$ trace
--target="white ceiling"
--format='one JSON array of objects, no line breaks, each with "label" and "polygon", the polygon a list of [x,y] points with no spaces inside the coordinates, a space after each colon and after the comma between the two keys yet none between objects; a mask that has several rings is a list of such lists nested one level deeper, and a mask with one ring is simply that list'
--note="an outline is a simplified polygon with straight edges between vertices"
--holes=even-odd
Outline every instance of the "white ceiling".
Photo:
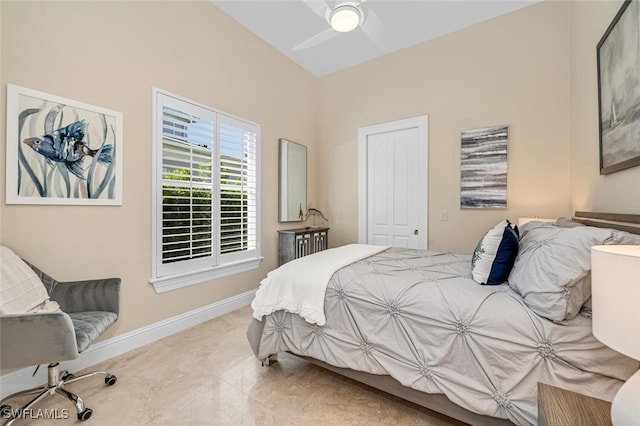
[{"label": "white ceiling", "polygon": [[[361,27],[349,33],[342,33],[319,45],[298,51],[293,50],[294,46],[329,28],[329,24],[302,0],[210,0],[224,12],[315,76],[322,76],[460,29],[527,6],[541,0],[367,0],[362,5],[365,17],[363,25],[374,32],[385,46],[378,45],[368,38]],[[332,7],[347,0],[305,0],[314,8],[325,4]],[[374,26],[378,21],[375,16],[379,17],[380,29]]]}]

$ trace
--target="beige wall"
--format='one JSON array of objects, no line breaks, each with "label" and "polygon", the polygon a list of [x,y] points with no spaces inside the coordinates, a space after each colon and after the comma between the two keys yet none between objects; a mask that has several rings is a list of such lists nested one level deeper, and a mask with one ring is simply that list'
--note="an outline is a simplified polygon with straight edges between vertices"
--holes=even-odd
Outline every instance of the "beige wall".
[{"label": "beige wall", "polygon": [[571,154],[572,210],[587,211],[598,211],[640,214],[640,167],[631,168],[603,176],[599,175],[599,155],[598,100],[596,47],[623,1],[572,2],[571,39]]},{"label": "beige wall", "polygon": [[[640,209],[638,193],[640,167],[602,177],[598,175],[597,98],[595,68],[595,45],[621,2],[544,2],[443,37],[316,80],[207,2],[0,2],[0,6],[1,32],[0,76],[2,87],[0,118],[0,152],[5,153],[5,101],[7,82],[124,112],[124,201],[121,207],[22,206],[4,204],[4,159],[0,173],[0,240],[62,281],[115,275],[123,277],[122,318],[106,337],[120,334],[255,288],[267,271],[276,267],[276,229],[293,226],[277,223],[277,138],[284,137],[309,146],[309,201],[329,215],[332,247],[357,240],[357,128],[422,115],[429,115],[429,247],[469,252],[486,229],[504,218],[537,215],[551,217],[570,214],[575,209],[612,210],[637,213]],[[262,248],[265,258],[259,270],[158,295],[148,282],[151,270],[151,90],[153,85],[258,123],[262,125]],[[508,210],[460,210],[459,199],[460,130],[498,124],[509,124],[509,155]],[[449,221],[439,222],[439,210],[448,210]]]},{"label": "beige wall", "polygon": [[[0,178],[2,242],[62,281],[94,277],[119,276],[123,278],[121,318],[105,337],[116,335],[180,314],[255,288],[268,271],[277,266],[277,202],[278,138],[283,137],[308,145],[310,158],[314,156],[315,106],[317,80],[270,47],[208,2],[13,2],[1,1],[2,14],[2,105],[6,104],[6,82],[122,112],[124,116],[124,194],[122,207],[46,206],[4,205],[5,162],[3,157]],[[262,133],[262,251],[265,258],[258,270],[158,295],[148,281],[151,273],[151,93],[153,85],[260,124]],[[0,152],[5,153],[5,116],[3,112],[2,121]],[[315,181],[311,179],[309,199],[315,202]],[[315,165],[310,165],[313,177]]]},{"label": "beige wall", "polygon": [[[506,218],[516,221],[521,216],[553,217],[570,214],[569,52],[569,5],[564,2],[543,2],[445,36],[325,77],[320,80],[319,111],[320,115],[319,136],[322,151],[321,204],[329,211],[331,223],[331,245],[357,241],[357,131],[360,127],[422,115],[429,115],[429,194],[429,248],[471,252],[478,240],[489,227]],[[500,210],[460,209],[460,131],[499,124],[509,124],[508,169],[508,208]],[[448,222],[439,221],[439,210],[448,210]]]}]

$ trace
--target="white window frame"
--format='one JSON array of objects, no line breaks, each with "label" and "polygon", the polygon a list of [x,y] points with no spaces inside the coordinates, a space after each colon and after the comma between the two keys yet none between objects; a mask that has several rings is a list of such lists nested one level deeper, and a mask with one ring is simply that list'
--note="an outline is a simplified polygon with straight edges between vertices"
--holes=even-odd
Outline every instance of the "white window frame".
[{"label": "white window frame", "polygon": [[[152,171],[153,175],[152,204],[152,276],[150,280],[157,293],[161,293],[258,268],[262,259],[260,250],[260,126],[257,124],[154,87],[152,93],[153,128],[152,133]],[[243,127],[255,129],[256,141],[256,158],[255,171],[256,175],[255,220],[255,248],[240,252],[220,254],[220,211],[219,204],[221,183],[219,173],[219,167],[212,167],[213,176],[212,219],[213,241],[214,253],[208,257],[186,260],[162,265],[162,222],[163,154],[163,104],[185,112],[195,109],[200,114],[204,113],[214,124],[213,156],[217,159],[217,165],[221,164],[220,149],[220,133],[221,123],[230,123]]]}]

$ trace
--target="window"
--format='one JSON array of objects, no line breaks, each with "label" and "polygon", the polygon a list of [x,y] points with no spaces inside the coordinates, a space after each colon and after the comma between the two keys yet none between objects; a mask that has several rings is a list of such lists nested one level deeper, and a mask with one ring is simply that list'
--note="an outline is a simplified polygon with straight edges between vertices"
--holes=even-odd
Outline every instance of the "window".
[{"label": "window", "polygon": [[153,276],[151,281],[159,293],[223,276],[256,268],[261,260],[259,249],[259,140],[260,130],[258,125],[223,113],[154,88],[154,185]]}]

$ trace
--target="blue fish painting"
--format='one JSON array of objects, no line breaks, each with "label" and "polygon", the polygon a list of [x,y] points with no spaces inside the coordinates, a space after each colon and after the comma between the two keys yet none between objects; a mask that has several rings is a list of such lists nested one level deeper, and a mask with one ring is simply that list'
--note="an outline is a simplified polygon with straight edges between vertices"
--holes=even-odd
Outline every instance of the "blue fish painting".
[{"label": "blue fish painting", "polygon": [[55,162],[62,163],[67,167],[69,171],[82,180],[86,180],[83,164],[83,160],[86,156],[95,157],[97,154],[97,161],[107,164],[111,164],[113,160],[113,145],[105,145],[100,149],[91,149],[85,140],[87,123],[83,120],[79,120],[42,136],[26,138],[22,141],[37,153],[43,156],[49,165],[53,167]]}]

